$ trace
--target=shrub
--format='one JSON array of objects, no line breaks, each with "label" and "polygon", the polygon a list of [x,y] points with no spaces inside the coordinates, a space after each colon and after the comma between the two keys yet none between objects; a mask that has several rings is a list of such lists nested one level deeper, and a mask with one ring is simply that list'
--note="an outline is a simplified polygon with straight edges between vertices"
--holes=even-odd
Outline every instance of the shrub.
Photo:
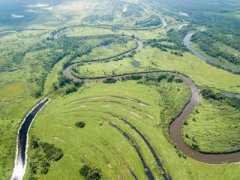
[{"label": "shrub", "polygon": [[42,96],[42,91],[43,90],[39,89],[35,91],[34,96],[36,98],[38,98]]},{"label": "shrub", "polygon": [[174,76],[172,75],[168,77],[167,80],[168,83],[173,82],[174,78]]},{"label": "shrub", "polygon": [[101,174],[101,170],[96,168],[97,169],[91,169],[88,174],[87,177],[88,180],[97,180],[101,179],[102,175]]},{"label": "shrub", "polygon": [[161,75],[157,78],[157,82],[161,82],[162,80],[167,79],[167,75]]},{"label": "shrub", "polygon": [[177,83],[183,83],[183,80],[179,78],[175,78],[174,82],[175,81]]},{"label": "shrub", "polygon": [[65,93],[66,95],[74,92],[77,92],[77,88],[74,86],[75,87],[70,87],[65,90]]},{"label": "shrub", "polygon": [[86,124],[85,122],[81,121],[80,122],[76,122],[75,125],[76,126],[80,128],[84,128]]},{"label": "shrub", "polygon": [[97,180],[101,179],[102,176],[101,169],[92,167],[88,165],[83,165],[79,172],[80,174],[80,175],[84,176],[87,180]]},{"label": "shrub", "polygon": [[193,149],[199,149],[199,147],[198,143],[194,142],[192,144]]},{"label": "shrub", "polygon": [[224,98],[224,96],[218,93],[216,94],[212,91],[214,90],[208,89],[203,89],[201,92],[201,93],[203,97],[203,98],[208,99],[219,100],[223,100]]},{"label": "shrub", "polygon": [[49,170],[50,165],[48,161],[44,160],[41,162],[41,166],[42,170],[41,168],[41,174],[47,174]]},{"label": "shrub", "polygon": [[87,177],[87,176],[90,171],[91,167],[90,167],[87,165],[83,165],[79,172],[80,172],[81,175],[85,177]]},{"label": "shrub", "polygon": [[74,86],[77,88],[81,87],[81,83],[79,82],[74,82]]},{"label": "shrub", "polygon": [[48,160],[52,160],[56,161],[60,160],[63,156],[63,151],[59,148],[56,147],[52,144],[45,143],[41,143],[41,146],[46,155],[46,157]]},{"label": "shrub", "polygon": [[235,97],[228,97],[227,99],[226,97],[226,102],[228,105],[237,109],[240,110],[240,99],[239,99]]},{"label": "shrub", "polygon": [[135,74],[131,75],[131,79],[134,80],[138,80],[142,79],[142,75],[136,75],[138,74],[134,75]]},{"label": "shrub", "polygon": [[208,99],[219,100],[224,102],[230,106],[236,108],[236,109],[240,109],[240,99],[239,99],[235,97],[228,97],[223,95],[219,93],[215,93],[210,89],[203,89],[201,92],[201,93],[203,97],[203,98]]},{"label": "shrub", "polygon": [[73,81],[65,76],[60,76],[58,80],[59,80],[59,86],[62,87],[66,84],[69,84]]},{"label": "shrub", "polygon": [[107,79],[102,82],[106,83],[116,83],[117,80],[111,77],[108,77]]},{"label": "shrub", "polygon": [[37,139],[34,138],[34,136],[31,140],[31,143],[30,143],[33,148],[35,149],[39,147],[39,145]]}]

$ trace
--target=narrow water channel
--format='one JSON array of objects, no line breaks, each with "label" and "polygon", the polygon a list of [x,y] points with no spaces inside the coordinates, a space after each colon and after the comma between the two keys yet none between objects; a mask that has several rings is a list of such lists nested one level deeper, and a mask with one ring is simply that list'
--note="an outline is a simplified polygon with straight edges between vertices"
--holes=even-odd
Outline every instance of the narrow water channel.
[{"label": "narrow water channel", "polygon": [[42,101],[33,108],[27,115],[24,119],[22,124],[19,130],[17,140],[17,151],[15,159],[15,166],[13,172],[13,174],[11,180],[22,180],[23,177],[25,173],[26,166],[26,162],[27,158],[26,159],[27,150],[28,132],[32,123],[34,119],[38,113],[49,101],[50,100],[46,98],[46,99]]}]

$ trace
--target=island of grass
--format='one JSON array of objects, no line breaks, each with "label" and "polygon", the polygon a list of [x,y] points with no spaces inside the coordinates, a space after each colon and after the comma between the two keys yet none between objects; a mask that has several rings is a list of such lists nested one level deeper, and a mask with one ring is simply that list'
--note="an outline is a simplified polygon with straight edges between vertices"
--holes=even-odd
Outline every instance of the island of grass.
[{"label": "island of grass", "polygon": [[236,98],[232,97],[232,98],[216,93],[209,89],[203,89],[202,92],[203,98],[200,105],[197,108],[195,112],[191,114],[190,118],[188,120],[185,124],[183,130],[183,134],[186,144],[195,149],[202,152],[207,153],[228,153],[240,151],[240,142],[239,138],[240,132],[240,100]]}]

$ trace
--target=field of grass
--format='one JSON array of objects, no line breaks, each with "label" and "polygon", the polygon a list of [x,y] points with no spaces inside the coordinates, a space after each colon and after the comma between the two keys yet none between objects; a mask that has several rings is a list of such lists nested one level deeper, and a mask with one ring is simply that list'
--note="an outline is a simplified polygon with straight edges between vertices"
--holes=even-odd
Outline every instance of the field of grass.
[{"label": "field of grass", "polygon": [[[127,81],[114,84],[107,84],[99,83],[89,84],[84,87],[80,88],[78,92],[67,96],[53,98],[48,106],[40,113],[33,126],[30,132],[31,136],[37,136],[41,141],[55,144],[55,146],[61,148],[64,154],[63,158],[56,162],[51,163],[51,166],[47,175],[39,175],[35,176],[42,179],[51,179],[56,177],[60,172],[63,179],[71,177],[70,179],[83,179],[79,173],[79,169],[85,164],[89,164],[101,168],[105,178],[121,178],[133,179],[129,171],[133,171],[139,178],[144,179],[146,178],[144,171],[135,150],[129,142],[115,129],[110,126],[108,122],[113,122],[132,137],[139,146],[148,165],[155,176],[160,178],[160,174],[152,155],[143,140],[126,124],[122,122],[119,118],[124,118],[142,132],[152,144],[158,155],[162,159],[165,169],[171,174],[173,179],[177,179],[180,176],[185,179],[226,179],[238,179],[239,164],[221,165],[210,165],[187,158],[186,159],[179,155],[166,136],[163,130],[164,124],[164,118],[160,114],[165,114],[166,122],[168,122],[181,111],[181,107],[186,103],[189,97],[189,91],[186,91],[186,85],[182,84],[161,82],[159,86],[139,84],[135,81]],[[74,124],[79,121],[84,121],[86,124],[85,128],[79,129]],[[26,179],[30,176],[30,170],[31,158],[28,164]],[[29,155],[35,151],[30,147]],[[161,90],[161,96],[158,94]]]},{"label": "field of grass", "polygon": [[[183,105],[188,99],[188,93],[183,96],[183,92],[186,92],[186,85],[170,84],[164,82],[157,88],[153,86],[140,85],[135,82],[130,81],[128,82],[120,82],[114,85],[100,84],[90,84],[80,89],[78,93],[60,98],[52,99],[51,103],[41,113],[34,125],[30,133],[36,136],[42,141],[46,141],[54,144],[62,149],[64,153],[63,159],[58,162],[53,164],[52,168],[46,176],[41,176],[41,178],[48,179],[59,173],[57,169],[61,170],[63,179],[64,177],[73,179],[80,178],[78,171],[84,163],[89,163],[100,167],[104,173],[106,177],[119,177],[128,178],[132,176],[128,173],[129,169],[136,173],[139,178],[145,178],[144,171],[137,155],[130,143],[125,140],[123,136],[107,123],[113,122],[132,135],[141,148],[145,158],[154,174],[159,177],[159,172],[151,154],[144,143],[134,131],[115,117],[112,114],[128,120],[141,130],[157,146],[159,146],[155,137],[157,133],[162,134],[161,129],[161,120],[159,120],[159,110],[165,106],[159,106],[159,99],[161,104],[167,103],[162,101],[157,89],[162,89],[172,88],[174,90],[164,92],[169,96],[175,94],[173,98],[177,98],[180,106],[173,106],[180,111]],[[74,123],[80,120],[86,122],[86,127],[82,129],[75,127]],[[61,167],[67,165],[72,167],[65,171]],[[148,133],[154,130],[156,134]],[[151,95],[152,99],[148,99],[149,95]],[[145,122],[148,126],[144,126]],[[131,90],[125,91],[130,88]],[[96,159],[98,160],[96,165]]]},{"label": "field of grass", "polygon": [[25,50],[36,43],[36,38],[39,37],[45,36],[45,32],[22,32],[22,33],[7,35],[9,36],[2,36],[0,46],[1,51],[1,55],[0,62],[1,70],[14,70],[11,72],[0,72],[0,127],[1,125],[0,134],[0,177],[3,179],[8,179],[11,175],[13,167],[15,155],[17,131],[24,117],[28,112],[39,100],[33,96],[35,89],[36,91],[37,86],[33,80],[34,78],[38,78],[43,68],[36,63],[34,67],[30,65],[35,63],[28,58],[18,62],[13,62],[18,60],[11,57],[14,55],[14,54]]},{"label": "field of grass", "polygon": [[125,44],[123,44],[111,43],[110,45],[101,47],[94,48],[90,54],[86,55],[80,57],[75,59],[73,62],[78,62],[92,60],[96,60],[103,59],[116,56],[116,55],[121,54],[125,52],[133,49],[137,47],[136,42],[137,41],[131,40],[133,41],[129,41]]},{"label": "field of grass", "polygon": [[[133,173],[140,179],[147,179],[146,173],[135,147],[138,147],[146,163],[157,180],[163,178],[155,159],[148,146],[135,130],[129,124],[124,123],[123,119],[140,131],[149,141],[161,160],[166,171],[171,175],[172,179],[207,179],[231,180],[240,179],[240,167],[239,163],[213,165],[199,162],[185,156],[175,148],[169,137],[168,130],[169,124],[181,111],[190,98],[190,91],[185,83],[169,82],[164,80],[159,83],[143,79],[138,81],[119,81],[113,84],[93,83],[82,85],[76,92],[68,94],[62,92],[72,84],[66,84],[56,90],[53,85],[59,82],[62,75],[63,66],[70,63],[107,58],[134,48],[137,42],[131,38],[132,34],[144,42],[144,48],[132,57],[127,57],[122,60],[105,63],[91,64],[75,67],[74,75],[78,77],[86,77],[109,76],[116,74],[157,70],[178,71],[190,77],[199,88],[206,87],[214,89],[240,93],[240,76],[211,66],[180,47],[176,50],[168,48],[165,52],[147,45],[148,39],[164,39],[161,45],[172,45],[176,43],[168,41],[168,31],[176,28],[184,21],[175,14],[165,12],[164,18],[169,26],[162,29],[150,30],[131,30],[136,22],[144,21],[153,15],[163,18],[162,10],[154,9],[143,3],[139,6],[128,6],[139,1],[131,0],[127,3],[119,1],[117,6],[107,0],[102,1],[84,0],[80,2],[75,2],[50,4],[48,10],[30,8],[26,6],[26,10],[35,10],[35,15],[22,20],[12,25],[8,23],[0,28],[2,30],[14,29],[18,30],[29,29],[18,33],[0,34],[0,161],[0,179],[10,179],[12,172],[15,155],[17,131],[23,118],[35,104],[45,97],[51,98],[50,102],[39,114],[35,120],[30,131],[30,139],[39,138],[39,142],[44,142],[52,144],[63,151],[63,157],[56,161],[46,162],[43,157],[44,153],[42,149],[29,145],[27,171],[24,179],[30,179],[34,176],[38,179],[55,179],[61,175],[61,179],[85,179],[79,173],[80,168],[87,163],[92,167],[100,168],[104,179],[133,179]],[[190,146],[197,143],[200,151],[216,153],[236,151],[240,149],[239,144],[240,125],[239,120],[240,112],[224,103],[211,100],[201,99],[200,104],[189,118],[183,129],[183,135],[186,143]],[[108,15],[113,12],[115,21],[109,22],[104,20],[96,23],[104,28],[78,26],[86,16],[96,15]],[[217,44],[221,50],[239,56],[239,52],[229,46]],[[56,38],[52,38],[51,33],[64,27],[69,27]],[[49,170],[46,175],[40,173],[42,166],[50,166]],[[86,124],[84,128],[76,127],[75,123],[83,120]],[[120,35],[126,35],[125,43],[119,43]],[[33,164],[37,162],[37,173],[33,175]],[[239,17],[239,13],[226,13],[226,15]],[[132,7],[133,14],[123,13]],[[121,131],[126,133],[130,137],[128,141]],[[172,54],[180,50],[182,55]],[[135,67],[133,61],[140,63]],[[111,44],[103,45],[110,40]],[[120,24],[123,30],[116,26]]]},{"label": "field of grass", "polygon": [[193,144],[198,144],[200,151],[204,152],[213,153],[232,152],[240,150],[239,142],[240,126],[240,112],[236,109],[227,105],[227,104],[212,100],[208,100],[202,99],[201,103],[193,114],[189,118],[183,129],[183,133],[185,141],[190,147]]},{"label": "field of grass", "polygon": [[120,61],[116,61],[105,63],[93,64],[89,65],[79,66],[77,68],[78,72],[74,72],[72,73],[78,77],[91,77],[106,76],[110,76],[116,74],[120,74],[134,72],[144,71],[144,69],[142,68],[135,67],[132,65],[132,61],[134,61],[130,58],[125,58],[124,60]]},{"label": "field of grass", "polygon": [[153,64],[152,68],[157,68],[163,70],[173,70],[178,71],[187,75],[199,86],[206,86],[213,87],[218,89],[240,93],[240,76],[225,71],[212,66],[204,62],[190,53],[184,53],[183,57],[176,56],[168,52],[163,52],[155,48],[146,47],[143,50],[136,54],[134,58],[138,60],[140,63],[145,62],[149,62]]},{"label": "field of grass", "polygon": [[[147,70],[173,70],[178,71],[187,75],[199,86],[205,86],[212,87],[218,89],[240,93],[240,83],[235,83],[240,81],[240,76],[225,71],[212,66],[204,62],[190,53],[184,53],[183,57],[176,56],[168,52],[163,52],[158,49],[147,46],[142,50],[136,54],[133,58],[127,58],[121,61],[115,62],[103,63],[81,66],[78,67],[80,77],[84,77],[88,76],[93,77],[105,75],[112,75],[113,71],[117,74],[118,73],[126,73],[131,71],[136,72]],[[137,60],[141,65],[137,68],[131,65],[132,60]],[[221,78],[219,78],[219,74],[222,74]]]}]

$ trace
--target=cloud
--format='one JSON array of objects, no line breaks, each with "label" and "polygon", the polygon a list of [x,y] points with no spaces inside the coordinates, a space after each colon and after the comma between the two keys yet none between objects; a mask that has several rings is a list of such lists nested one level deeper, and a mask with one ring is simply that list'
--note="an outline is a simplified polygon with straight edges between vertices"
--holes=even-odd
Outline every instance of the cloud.
[{"label": "cloud", "polygon": [[49,4],[42,3],[38,3],[36,4],[27,6],[30,8],[46,8],[50,6]]},{"label": "cloud", "polygon": [[51,10],[54,8],[52,7],[48,4],[44,3],[36,3],[38,4],[33,4],[28,6],[28,8],[33,9],[38,9],[47,10]]},{"label": "cloud", "polygon": [[15,19],[24,18],[24,15],[21,15],[11,14],[11,17]]},{"label": "cloud", "polygon": [[179,12],[179,15],[182,16],[189,17],[189,14],[183,12]]}]

